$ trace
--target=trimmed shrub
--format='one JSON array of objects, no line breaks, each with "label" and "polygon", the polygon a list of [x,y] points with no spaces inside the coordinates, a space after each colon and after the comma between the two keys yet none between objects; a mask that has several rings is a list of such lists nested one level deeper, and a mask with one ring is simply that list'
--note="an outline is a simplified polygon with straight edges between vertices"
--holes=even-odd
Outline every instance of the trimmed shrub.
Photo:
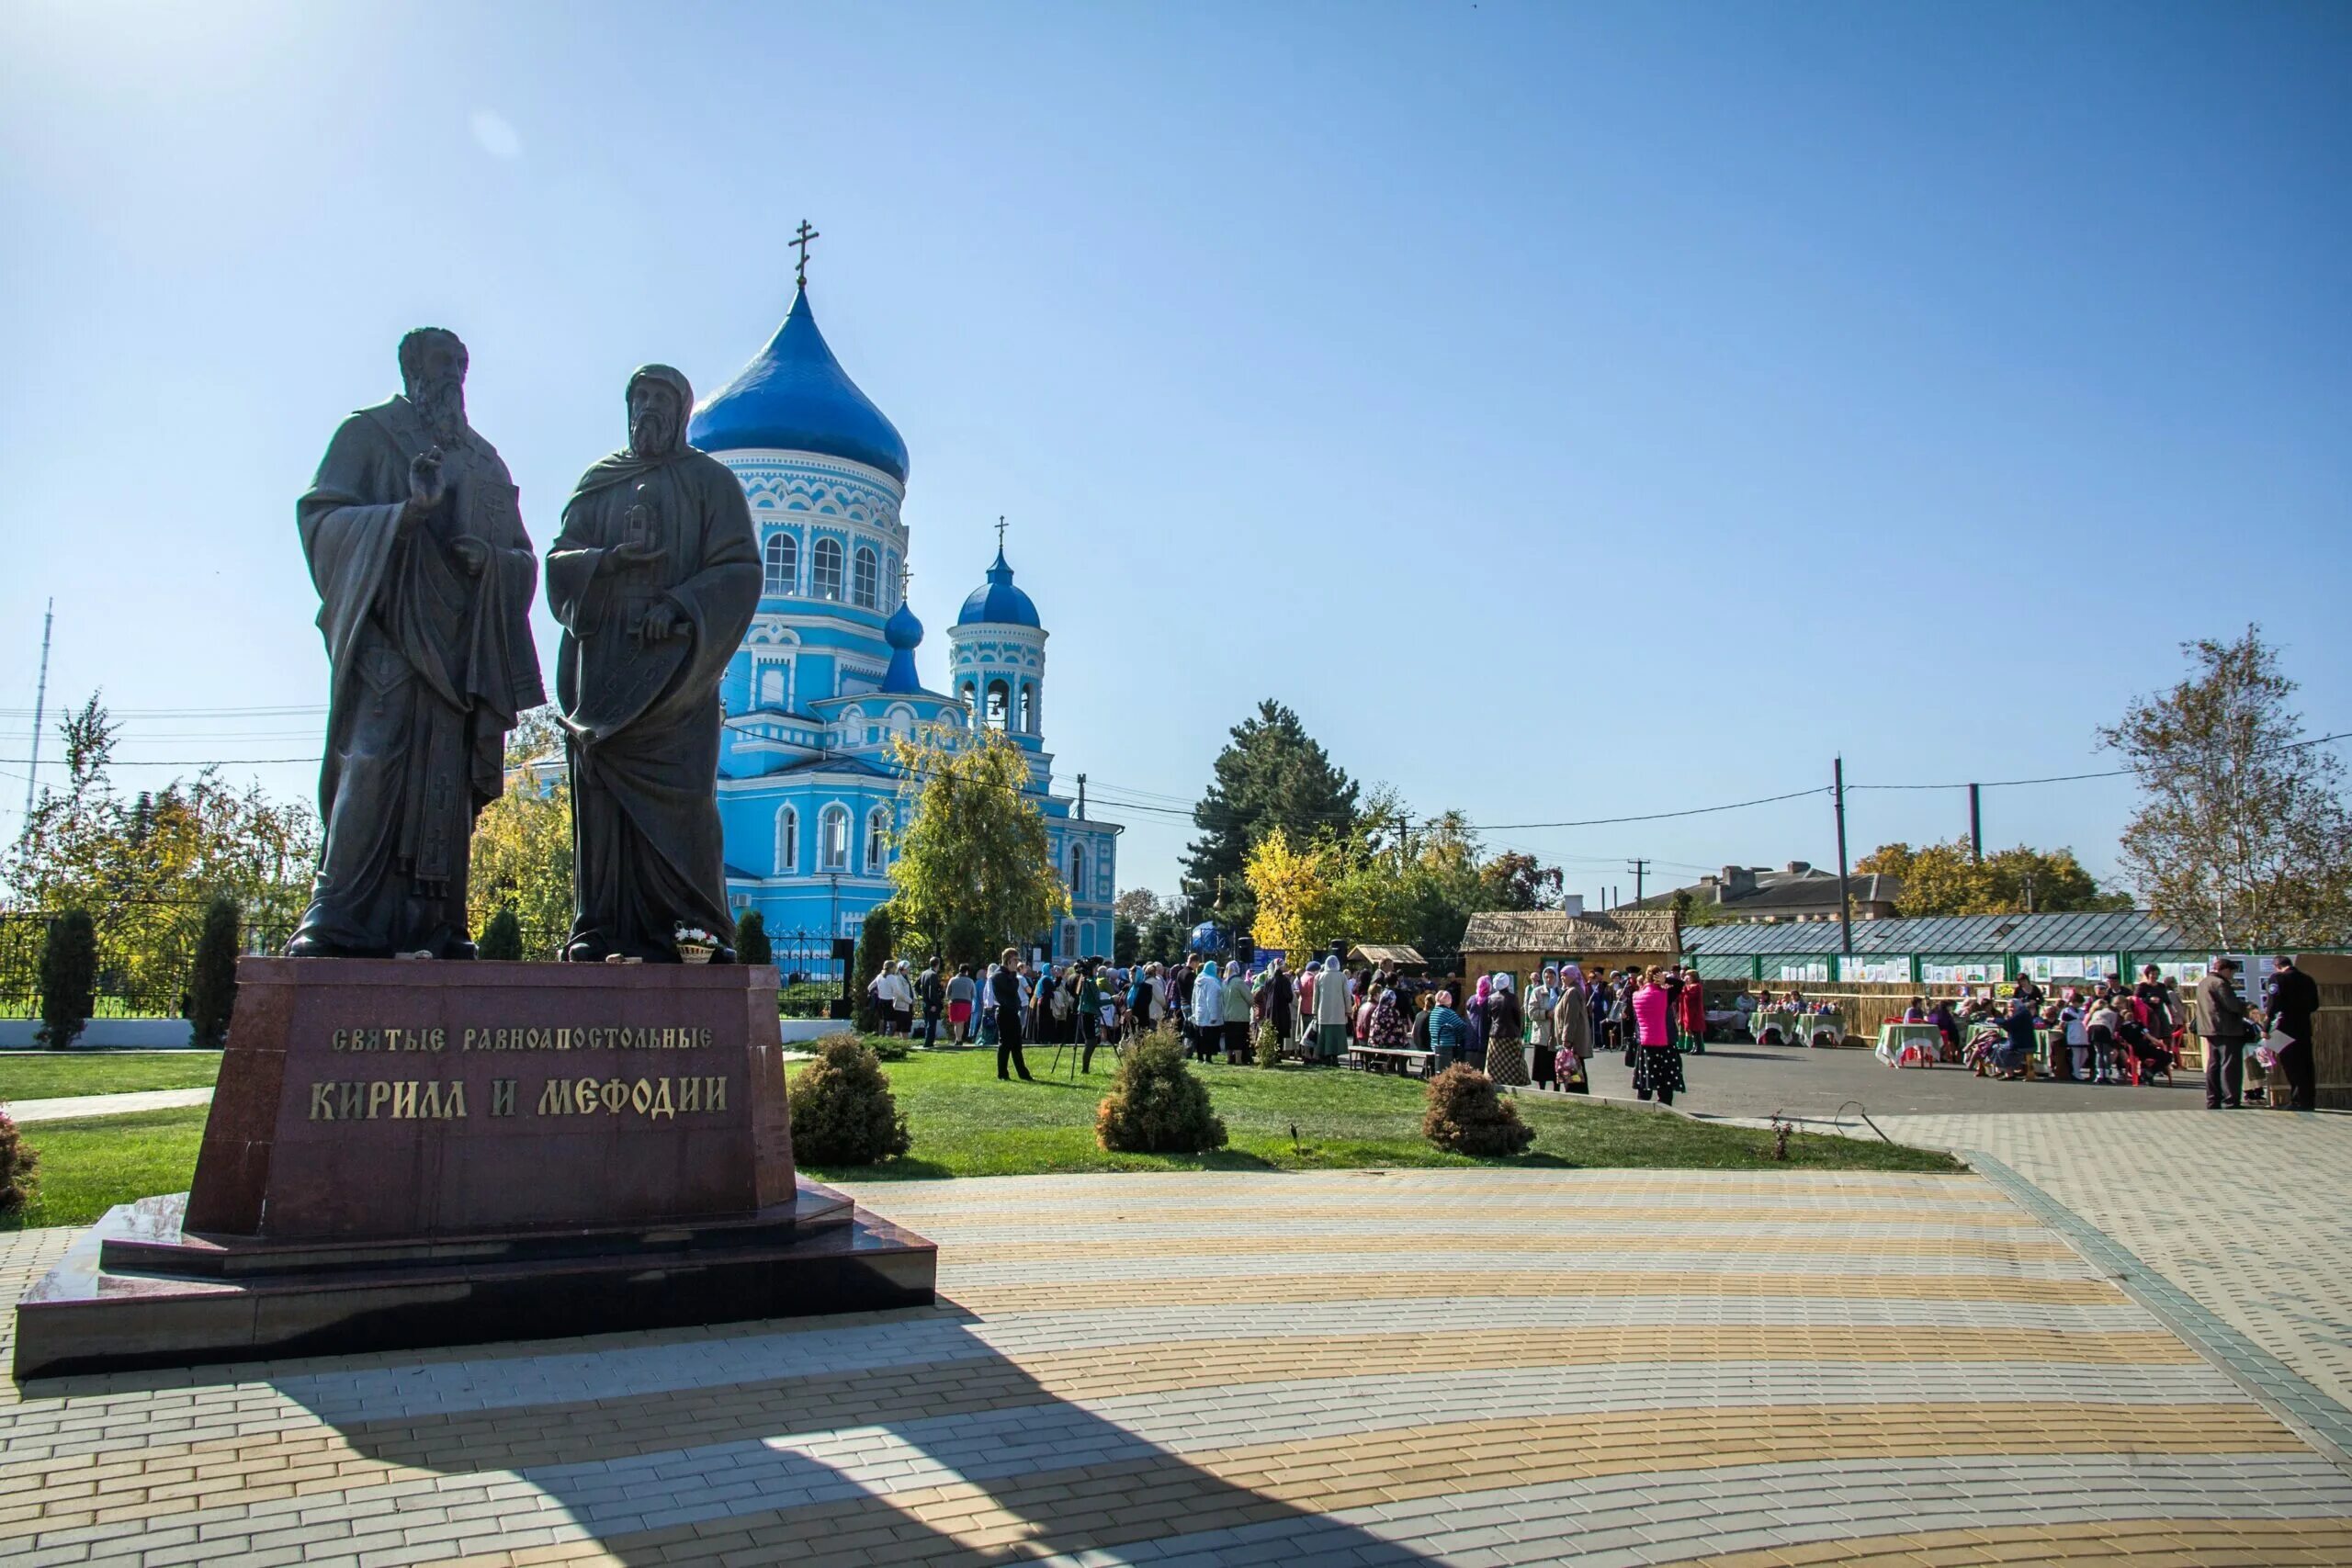
[{"label": "trimmed shrub", "polygon": [[490,961],[520,961],[523,957],[522,931],[518,917],[511,907],[501,906],[485,923],[477,942],[478,958]]},{"label": "trimmed shrub", "polygon": [[38,1193],[38,1159],[37,1152],[24,1143],[18,1126],[4,1111],[0,1111],[0,1216],[20,1215]]},{"label": "trimmed shrub", "polygon": [[857,988],[854,998],[854,1021],[861,1033],[878,1034],[881,1030],[880,1011],[871,990],[874,980],[894,958],[895,928],[892,915],[886,902],[869,910],[862,927],[855,953],[854,969]]},{"label": "trimmed shrub", "polygon": [[85,909],[70,908],[51,921],[45,936],[39,968],[41,1027],[38,1034],[40,1044],[54,1049],[67,1048],[81,1034],[94,1009],[96,960],[95,925]]},{"label": "trimmed shrub", "polygon": [[195,1045],[216,1049],[224,1045],[232,1016],[236,984],[235,967],[239,945],[239,911],[233,898],[216,895],[208,904],[194,957],[188,989],[187,1012]]},{"label": "trimmed shrub", "polygon": [[764,928],[763,917],[755,910],[745,914],[737,923],[735,945],[739,962],[744,964],[764,964],[773,963],[773,948]]},{"label": "trimmed shrub", "polygon": [[1172,1032],[1164,1030],[1122,1053],[1110,1089],[1098,1109],[1097,1130],[1099,1145],[1111,1152],[1192,1153],[1226,1146],[1228,1137],[1224,1122],[1213,1113],[1207,1089],[1189,1070],[1182,1044]]},{"label": "trimmed shrub", "polygon": [[1268,1021],[1261,1024],[1255,1039],[1255,1065],[1261,1068],[1272,1068],[1280,1065],[1282,1043],[1280,1033],[1273,1023]]},{"label": "trimmed shrub", "polygon": [[912,1145],[907,1117],[898,1109],[876,1054],[850,1034],[831,1035],[820,1043],[817,1059],[789,1083],[788,1097],[795,1159],[822,1166],[872,1166],[905,1155]]},{"label": "trimmed shrub", "polygon": [[1456,1065],[1437,1075],[1428,1085],[1423,1135],[1440,1149],[1482,1157],[1495,1157],[1522,1153],[1534,1140],[1534,1131],[1520,1120],[1515,1106],[1497,1093],[1494,1082],[1487,1074],[1466,1065]]}]

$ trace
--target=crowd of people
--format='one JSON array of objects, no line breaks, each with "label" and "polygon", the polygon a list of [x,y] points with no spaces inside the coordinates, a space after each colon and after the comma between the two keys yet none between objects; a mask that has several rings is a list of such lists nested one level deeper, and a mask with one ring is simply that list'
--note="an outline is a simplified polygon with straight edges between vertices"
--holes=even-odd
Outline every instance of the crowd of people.
[{"label": "crowd of people", "polygon": [[1480,1067],[1503,1084],[1585,1093],[1594,1051],[1623,1052],[1639,1097],[1668,1103],[1684,1086],[1681,1055],[1705,1049],[1705,993],[1694,971],[1674,965],[1602,971],[1589,978],[1578,964],[1545,964],[1524,996],[1510,972],[1433,981],[1383,964],[1348,971],[1336,955],[1295,972],[1279,956],[1252,974],[1239,961],[1205,958],[1120,966],[1101,959],[1034,963],[1009,948],[981,971],[933,959],[919,974],[905,960],[885,966],[868,986],[883,1032],[940,1044],[997,1046],[999,1077],[1031,1077],[1022,1049],[1039,1043],[1076,1046],[1086,1072],[1097,1048],[1170,1025],[1202,1059],[1250,1060],[1261,1032],[1269,1030],[1281,1055],[1311,1064],[1338,1064],[1359,1053],[1425,1053],[1434,1072],[1462,1063]]}]

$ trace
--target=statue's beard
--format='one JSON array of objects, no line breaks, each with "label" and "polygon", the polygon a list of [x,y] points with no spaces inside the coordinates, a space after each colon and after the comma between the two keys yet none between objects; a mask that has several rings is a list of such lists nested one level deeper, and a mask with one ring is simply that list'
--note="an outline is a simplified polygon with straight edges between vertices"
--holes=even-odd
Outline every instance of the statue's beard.
[{"label": "statue's beard", "polygon": [[455,378],[422,381],[410,389],[409,397],[430,429],[441,438],[452,440],[466,429],[462,380]]},{"label": "statue's beard", "polygon": [[648,412],[639,415],[632,424],[630,434],[630,448],[639,458],[650,459],[666,456],[673,449],[677,434],[671,421],[658,412]]}]

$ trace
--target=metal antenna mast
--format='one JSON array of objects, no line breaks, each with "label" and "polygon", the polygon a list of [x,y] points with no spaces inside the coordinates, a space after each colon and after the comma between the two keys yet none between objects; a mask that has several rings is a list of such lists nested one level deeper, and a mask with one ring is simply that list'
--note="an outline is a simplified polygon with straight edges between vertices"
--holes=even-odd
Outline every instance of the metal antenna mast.
[{"label": "metal antenna mast", "polygon": [[50,656],[54,602],[53,596],[47,602],[32,726],[24,823],[28,829],[36,797],[40,745],[44,716],[46,682]]}]

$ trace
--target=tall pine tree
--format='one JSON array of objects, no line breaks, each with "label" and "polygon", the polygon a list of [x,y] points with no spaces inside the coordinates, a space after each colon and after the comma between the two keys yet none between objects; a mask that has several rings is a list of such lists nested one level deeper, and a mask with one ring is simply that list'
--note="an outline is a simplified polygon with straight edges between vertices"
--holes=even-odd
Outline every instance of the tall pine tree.
[{"label": "tall pine tree", "polygon": [[1348,834],[1357,826],[1359,785],[1332,763],[1323,748],[1306,734],[1295,713],[1281,703],[1267,698],[1254,716],[1230,730],[1231,740],[1216,760],[1212,783],[1193,813],[1199,833],[1184,859],[1183,890],[1191,910],[1228,921],[1238,931],[1247,931],[1256,909],[1244,870],[1251,847],[1278,827],[1295,842],[1311,842],[1319,833]]}]

